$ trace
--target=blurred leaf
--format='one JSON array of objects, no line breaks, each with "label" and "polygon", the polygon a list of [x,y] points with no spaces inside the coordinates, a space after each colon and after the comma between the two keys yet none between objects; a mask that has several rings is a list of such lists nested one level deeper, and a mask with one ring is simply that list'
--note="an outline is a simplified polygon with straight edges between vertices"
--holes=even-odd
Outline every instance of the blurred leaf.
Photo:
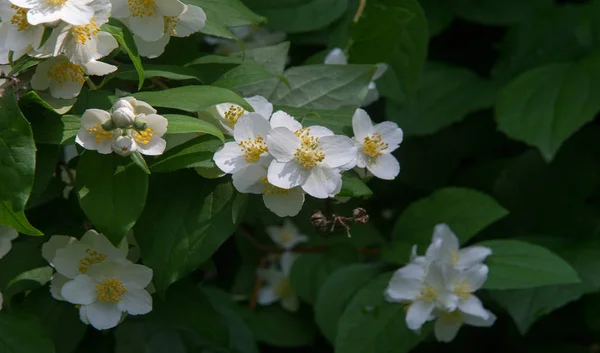
[{"label": "blurred leaf", "polygon": [[257,340],[260,342],[279,347],[299,347],[312,345],[315,340],[318,333],[311,317],[302,312],[298,313],[290,313],[275,305],[271,306],[258,308],[252,312],[247,316],[246,321],[252,330]]},{"label": "blurred leaf", "polygon": [[9,315],[4,313],[0,313],[0,352],[13,353],[11,352],[36,353],[54,353],[55,351],[53,343],[47,336],[40,324],[39,321],[32,317],[25,316]]},{"label": "blurred leaf", "polygon": [[541,11],[551,8],[555,3],[551,0],[530,0],[526,1],[518,0],[505,0],[501,1],[493,0],[451,0],[454,10],[457,15],[470,21],[487,25],[509,25],[528,21]]},{"label": "blurred leaf", "polygon": [[364,181],[360,179],[357,175],[349,171],[342,174],[342,188],[340,192],[336,197],[346,197],[363,198],[367,198],[374,194],[371,189],[366,185]]},{"label": "blurred leaf", "polygon": [[450,1],[444,0],[419,0],[420,3],[426,15],[428,26],[428,30],[430,37],[436,36],[443,32],[451,23],[454,19],[454,15],[452,11],[452,5]]},{"label": "blurred leaf", "polygon": [[[171,80],[192,80],[201,81],[199,74],[195,69],[191,68],[174,65],[155,65],[147,64],[144,68],[144,77],[148,79],[156,77],[162,77]],[[136,69],[131,65],[125,65],[123,64],[119,66],[119,71],[115,77],[122,80],[138,80],[138,74]]]},{"label": "blurred leaf", "polygon": [[133,94],[135,98],[146,102],[154,107],[172,108],[190,112],[197,112],[218,104],[227,102],[237,104],[251,111],[251,108],[248,103],[232,91],[223,88],[208,86],[185,86],[158,91],[146,92],[141,92]]}]

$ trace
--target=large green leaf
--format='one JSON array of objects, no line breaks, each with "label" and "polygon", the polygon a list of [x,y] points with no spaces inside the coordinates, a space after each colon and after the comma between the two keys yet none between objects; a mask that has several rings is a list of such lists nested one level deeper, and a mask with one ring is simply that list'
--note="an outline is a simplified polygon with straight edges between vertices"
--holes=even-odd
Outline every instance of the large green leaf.
[{"label": "large green leaf", "polygon": [[280,347],[296,347],[309,346],[314,343],[318,333],[311,317],[304,312],[296,313],[291,313],[284,310],[276,305],[258,308],[246,316],[246,321],[252,330],[257,341]]},{"label": "large green leaf", "polygon": [[113,244],[118,245],[125,234],[132,228],[144,208],[148,186],[148,175],[129,160],[115,154],[103,155],[99,154],[94,151],[86,151],[80,158],[77,168],[76,188],[81,208],[94,226],[110,240]]},{"label": "large green leaf", "polygon": [[153,162],[150,167],[151,171],[156,172],[169,172],[186,168],[211,168],[216,166],[213,160],[213,155],[222,145],[221,141],[211,136],[200,136],[175,147],[169,150]]},{"label": "large green leaf", "polygon": [[555,64],[534,69],[523,74],[512,81],[500,92],[496,105],[496,117],[499,129],[512,138],[522,141],[538,148],[546,160],[552,160],[562,143],[585,124],[593,119],[595,115],[600,109],[600,55],[593,55],[579,62],[568,64]]},{"label": "large green leaf", "polygon": [[367,88],[376,68],[372,66],[362,65],[311,65],[290,68],[284,74],[285,81],[279,83],[276,90],[271,98],[271,103],[296,107],[334,110],[344,107],[352,107],[357,108],[363,100],[367,92]]},{"label": "large green leaf", "polygon": [[405,210],[396,222],[393,234],[394,239],[407,243],[421,245],[426,245],[430,242],[435,225],[446,222],[463,244],[480,231],[492,223],[505,216],[508,212],[493,199],[487,195],[471,189],[455,188],[445,188],[435,192],[427,198],[414,202]]},{"label": "large green leaf", "polygon": [[0,352],[5,353],[30,353],[56,353],[52,342],[47,336],[39,322],[36,318],[28,316],[14,315],[9,315],[3,312],[0,315]]},{"label": "large green leaf", "polygon": [[494,240],[480,243],[478,244],[492,249],[492,255],[485,261],[489,267],[489,276],[483,287],[489,289],[507,289],[532,288],[549,285],[580,283],[580,280],[577,273],[567,262],[557,255],[544,247],[517,240]]},{"label": "large green leaf", "polygon": [[335,341],[339,320],[347,306],[357,291],[376,276],[380,270],[380,266],[369,264],[353,264],[336,270],[328,277],[321,287],[314,306],[315,316],[316,322],[324,336],[333,344]]},{"label": "large green leaf", "polygon": [[163,115],[168,121],[167,134],[196,133],[202,133],[211,135],[216,137],[223,141],[224,141],[224,136],[221,130],[216,126],[204,120],[184,115],[170,114],[165,114]]},{"label": "large green leaf", "polygon": [[146,102],[155,107],[171,108],[191,112],[197,112],[218,104],[227,102],[237,104],[251,111],[251,108],[247,102],[230,90],[218,87],[206,86],[185,86],[183,87],[173,88],[160,91],[145,92],[141,92],[133,94],[135,98]]},{"label": "large green leaf", "polygon": [[36,149],[31,128],[18,106],[13,89],[7,88],[0,100],[0,158],[2,167],[0,169],[0,224],[12,227],[19,232],[31,235],[41,235],[42,233],[31,225],[25,216],[24,209],[31,192],[34,183],[35,159]]},{"label": "large green leaf", "polygon": [[135,233],[140,235],[137,239],[140,245],[142,257],[145,263],[154,270],[153,282],[160,293],[164,293],[170,284],[190,273],[208,260],[217,249],[235,230],[234,213],[235,199],[239,197],[228,180],[205,180],[192,171],[183,171],[166,175],[153,174],[152,185],[144,212],[136,224]]},{"label": "large green leaf", "polygon": [[385,301],[384,293],[392,274],[388,273],[377,277],[359,290],[350,302],[340,319],[335,341],[335,353],[362,353],[366,352],[377,353],[407,353],[428,335],[421,331],[420,335],[408,329],[405,322],[405,305],[398,303],[389,303]]}]

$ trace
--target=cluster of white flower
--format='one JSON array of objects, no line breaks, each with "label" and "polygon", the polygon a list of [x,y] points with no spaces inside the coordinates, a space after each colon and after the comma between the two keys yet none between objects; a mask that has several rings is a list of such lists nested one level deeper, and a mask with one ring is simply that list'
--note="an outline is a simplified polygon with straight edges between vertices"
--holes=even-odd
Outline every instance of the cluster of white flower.
[{"label": "cluster of white flower", "polygon": [[261,305],[269,305],[275,302],[280,301],[283,308],[292,312],[298,311],[299,301],[292,288],[289,281],[289,276],[292,266],[296,259],[296,255],[291,251],[295,246],[308,240],[307,236],[300,233],[294,224],[286,219],[282,227],[272,226],[266,228],[267,232],[270,237],[284,252],[280,255],[272,256],[271,261],[271,266],[266,269],[258,269],[257,274],[266,284],[258,293],[258,299],[257,303]]},{"label": "cluster of white flower", "polygon": [[121,20],[132,31],[141,56],[156,57],[162,53],[171,36],[188,36],[205,26],[206,16],[203,10],[196,6],[184,4],[177,0],[0,0],[0,64],[8,64],[12,55],[12,61],[26,55],[46,60],[38,65],[31,82],[32,88],[36,90],[49,90],[51,95],[56,98],[73,98],[78,95],[85,81],[86,75],[102,76],[118,70],[115,66],[98,61],[109,54],[119,46],[113,35],[101,30],[101,26],[107,23],[111,16]]},{"label": "cluster of white flower", "polygon": [[454,339],[463,324],[481,327],[492,326],[497,318],[494,314],[483,307],[482,302],[473,294],[487,281],[488,267],[482,263],[492,252],[489,248],[481,246],[475,246],[459,249],[459,242],[457,237],[446,224],[440,224],[435,227],[432,242],[426,252],[425,256],[416,256],[416,246],[414,247],[411,262],[394,273],[385,292],[386,299],[390,302],[408,303],[406,322],[409,329],[419,330],[426,321],[436,320],[434,330],[437,341],[448,342]]},{"label": "cluster of white flower", "polygon": [[159,155],[163,153],[166,147],[166,142],[162,137],[167,131],[168,120],[162,116],[157,114],[155,109],[145,102],[137,100],[132,97],[123,97],[114,103],[110,111],[106,111],[98,109],[89,109],[84,112],[81,121],[82,126],[78,132],[76,139],[76,143],[89,150],[95,150],[102,154],[108,154],[114,151],[123,156],[127,156],[137,151],[146,155]]},{"label": "cluster of white flower", "polygon": [[355,137],[351,138],[335,134],[330,130],[322,126],[311,126],[305,127],[293,117],[281,110],[272,114],[273,106],[264,97],[256,96],[246,99],[256,112],[248,112],[238,105],[230,104],[222,104],[217,106],[221,122],[226,132],[233,135],[235,141],[226,143],[214,156],[215,163],[224,172],[232,175],[234,185],[239,192],[245,193],[262,194],[266,207],[279,216],[293,216],[299,213],[304,202],[305,194],[322,199],[335,196],[340,192],[342,185],[341,173],[355,167],[365,168],[377,177],[389,180],[394,179],[398,174],[400,169],[398,161],[390,154],[401,144],[403,137],[402,130],[393,122],[384,122],[374,126],[368,114],[362,109],[356,110],[352,121]]},{"label": "cluster of white flower", "polygon": [[148,291],[152,277],[152,270],[147,267],[132,263],[138,259],[128,257],[129,245],[125,237],[118,248],[114,247],[106,237],[90,229],[80,240],[71,237],[59,235],[54,236],[42,246],[42,255],[57,271],[52,278],[50,288],[52,296],[57,300],[66,301],[79,306],[80,319],[86,324],[90,324],[97,329],[102,330],[114,327],[124,318],[126,314],[137,315],[146,314],[152,310],[152,297]]}]

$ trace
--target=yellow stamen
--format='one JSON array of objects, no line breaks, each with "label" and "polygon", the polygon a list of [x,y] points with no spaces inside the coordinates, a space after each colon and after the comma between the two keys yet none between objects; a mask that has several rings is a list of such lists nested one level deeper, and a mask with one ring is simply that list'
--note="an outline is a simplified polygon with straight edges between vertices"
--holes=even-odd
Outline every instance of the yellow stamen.
[{"label": "yellow stamen", "polygon": [[292,288],[289,282],[289,280],[285,279],[275,284],[273,289],[276,295],[280,298],[286,298],[294,296],[294,293]]},{"label": "yellow stamen", "polygon": [[169,33],[169,31],[171,35],[177,35],[176,27],[180,19],[176,16],[166,16],[164,17],[165,29],[165,33]]},{"label": "yellow stamen", "polygon": [[141,131],[135,131],[133,132],[133,136],[136,142],[140,143],[145,145],[149,143],[152,137],[156,134],[155,130],[149,127],[148,126],[145,130]]},{"label": "yellow stamen", "polygon": [[11,5],[10,7],[15,10],[15,12],[11,18],[10,23],[18,27],[18,31],[28,30],[27,29],[31,27],[30,26],[29,22],[27,20],[27,14],[28,10],[29,9],[21,8],[15,5]]},{"label": "yellow stamen", "polygon": [[46,2],[47,4],[55,6],[64,4],[67,0],[46,0]]},{"label": "yellow stamen", "polygon": [[145,17],[145,16],[149,17],[153,16],[156,10],[157,10],[157,6],[155,0],[128,0],[128,6],[132,17]]},{"label": "yellow stamen", "polygon": [[465,281],[462,281],[461,283],[454,288],[454,293],[462,300],[467,300],[474,291],[472,287]]},{"label": "yellow stamen", "polygon": [[228,124],[231,126],[235,125],[235,124],[240,117],[246,113],[246,111],[242,108],[238,106],[232,105],[224,115],[224,117]]},{"label": "yellow stamen", "polygon": [[90,135],[94,135],[96,142],[103,142],[111,140],[113,136],[112,132],[108,131],[107,131],[102,127],[102,123],[99,123],[92,127],[87,130]]},{"label": "yellow stamen", "polygon": [[302,167],[307,168],[312,168],[325,159],[325,155],[322,151],[324,149],[319,147],[319,138],[314,136],[310,136],[310,128],[302,128],[304,129],[297,130],[294,134],[301,139],[301,147],[297,148],[294,155],[296,160]]},{"label": "yellow stamen", "polygon": [[84,69],[80,66],[72,63],[66,60],[51,65],[47,74],[49,78],[54,80],[61,84],[65,83],[66,81],[70,81],[74,83],[78,83],[82,84],[85,82],[84,75]]},{"label": "yellow stamen", "polygon": [[97,38],[98,36],[98,32],[100,28],[96,23],[95,18],[92,18],[89,24],[86,25],[74,26],[71,28],[71,32],[77,43],[82,44],[86,44],[87,41],[92,39],[92,37]]},{"label": "yellow stamen", "polygon": [[101,284],[96,285],[96,292],[99,301],[110,303],[116,303],[122,300],[127,290],[126,288],[120,280],[115,278],[107,278],[102,280]]},{"label": "yellow stamen", "polygon": [[89,255],[79,261],[80,266],[78,270],[81,274],[86,274],[90,266],[91,266],[95,264],[101,263],[106,260],[107,257],[108,256],[102,253],[99,253],[90,249],[86,249],[85,252]]},{"label": "yellow stamen", "polygon": [[239,144],[242,148],[242,152],[244,153],[244,159],[249,163],[253,163],[257,162],[262,154],[268,151],[267,145],[263,138],[259,134],[256,139],[249,138],[240,142]]},{"label": "yellow stamen", "polygon": [[363,150],[365,154],[371,157],[378,157],[382,155],[382,151],[388,148],[388,144],[383,141],[381,134],[375,133],[370,136],[364,137]]},{"label": "yellow stamen", "polygon": [[431,303],[432,302],[436,299],[438,294],[435,288],[434,288],[430,285],[425,284],[421,289],[419,295],[416,299],[421,300],[427,303]]},{"label": "yellow stamen", "polygon": [[265,188],[263,194],[263,195],[267,196],[274,195],[288,195],[291,191],[291,189],[286,189],[280,188],[274,185],[269,183],[268,180],[267,176],[266,176],[261,179],[261,183],[263,184]]}]

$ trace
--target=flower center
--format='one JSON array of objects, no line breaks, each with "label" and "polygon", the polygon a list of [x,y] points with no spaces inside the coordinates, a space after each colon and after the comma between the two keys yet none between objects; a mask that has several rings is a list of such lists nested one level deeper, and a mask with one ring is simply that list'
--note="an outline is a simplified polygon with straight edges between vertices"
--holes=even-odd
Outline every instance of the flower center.
[{"label": "flower center", "polygon": [[51,66],[47,74],[48,77],[56,81],[60,84],[70,81],[74,83],[78,83],[82,84],[85,82],[84,77],[84,70],[81,66],[77,65],[65,60],[59,63],[56,63]]},{"label": "flower center", "polygon": [[27,29],[31,26],[27,20],[27,15],[28,9],[22,8],[19,7],[15,5],[11,5],[10,8],[16,10],[12,17],[11,18],[10,23],[18,27],[18,31],[22,31]]},{"label": "flower center", "polygon": [[169,33],[172,35],[177,35],[177,33],[176,28],[179,21],[179,17],[175,16],[166,16],[164,17],[165,29],[165,33]]},{"label": "flower center", "polygon": [[275,284],[273,289],[276,295],[280,298],[286,298],[294,296],[294,293],[288,279],[285,279]]},{"label": "flower center", "polygon": [[92,127],[87,130],[90,135],[94,135],[96,143],[97,142],[103,142],[111,140],[113,136],[112,132],[108,131],[107,131],[102,127],[102,123],[99,123]]},{"label": "flower center", "polygon": [[375,133],[370,136],[364,137],[363,150],[365,154],[371,157],[378,157],[382,155],[382,151],[388,148],[388,143],[383,142],[381,134]]},{"label": "flower center", "polygon": [[454,290],[454,294],[455,294],[462,300],[467,300],[473,292],[473,288],[465,281],[462,281],[459,285],[455,286]]},{"label": "flower center", "polygon": [[297,148],[294,155],[296,160],[302,167],[307,168],[311,168],[315,167],[318,163],[324,161],[325,155],[322,151],[324,150],[319,147],[319,138],[314,136],[310,136],[310,128],[302,128],[304,129],[297,130],[294,134],[301,139],[301,147]]},{"label": "flower center", "polygon": [[431,303],[432,302],[436,299],[438,294],[435,288],[434,288],[430,285],[425,284],[421,289],[419,295],[416,299],[421,300],[427,303]]},{"label": "flower center", "polygon": [[81,274],[86,274],[90,266],[94,265],[95,264],[101,263],[106,260],[107,257],[108,256],[102,253],[99,253],[90,249],[86,249],[87,256],[79,261],[80,266],[78,270]]},{"label": "flower center", "polygon": [[45,0],[47,4],[55,6],[64,4],[67,0]]},{"label": "flower center", "polygon": [[74,26],[71,28],[71,32],[74,37],[76,42],[80,44],[86,44],[87,41],[92,39],[92,37],[97,38],[98,36],[97,34],[100,28],[96,23],[95,18],[92,18],[89,24],[85,25],[78,26]]},{"label": "flower center", "polygon": [[263,138],[259,134],[256,139],[249,138],[240,142],[239,144],[242,148],[243,156],[245,160],[249,163],[253,163],[257,162],[262,154],[268,151],[267,145]]},{"label": "flower center", "polygon": [[240,117],[246,113],[246,111],[242,108],[240,106],[232,105],[224,115],[225,120],[227,121],[230,126],[236,125],[235,124]]},{"label": "flower center", "polygon": [[126,287],[123,284],[119,279],[113,278],[107,278],[102,280],[100,284],[96,285],[96,292],[99,301],[110,303],[116,303],[122,300],[124,295],[127,291]]},{"label": "flower center", "polygon": [[128,6],[132,17],[143,17],[147,16],[149,17],[153,16],[155,11],[157,10],[157,6],[155,0],[128,0]]},{"label": "flower center", "polygon": [[146,145],[150,142],[151,138],[156,134],[155,130],[149,127],[148,126],[145,130],[139,131],[135,131],[133,132],[133,136],[136,142],[141,144]]},{"label": "flower center", "polygon": [[291,189],[286,189],[280,188],[268,182],[268,178],[269,177],[265,176],[261,179],[261,183],[264,185],[265,189],[263,193],[263,195],[267,196],[274,195],[288,195],[291,191]]}]

